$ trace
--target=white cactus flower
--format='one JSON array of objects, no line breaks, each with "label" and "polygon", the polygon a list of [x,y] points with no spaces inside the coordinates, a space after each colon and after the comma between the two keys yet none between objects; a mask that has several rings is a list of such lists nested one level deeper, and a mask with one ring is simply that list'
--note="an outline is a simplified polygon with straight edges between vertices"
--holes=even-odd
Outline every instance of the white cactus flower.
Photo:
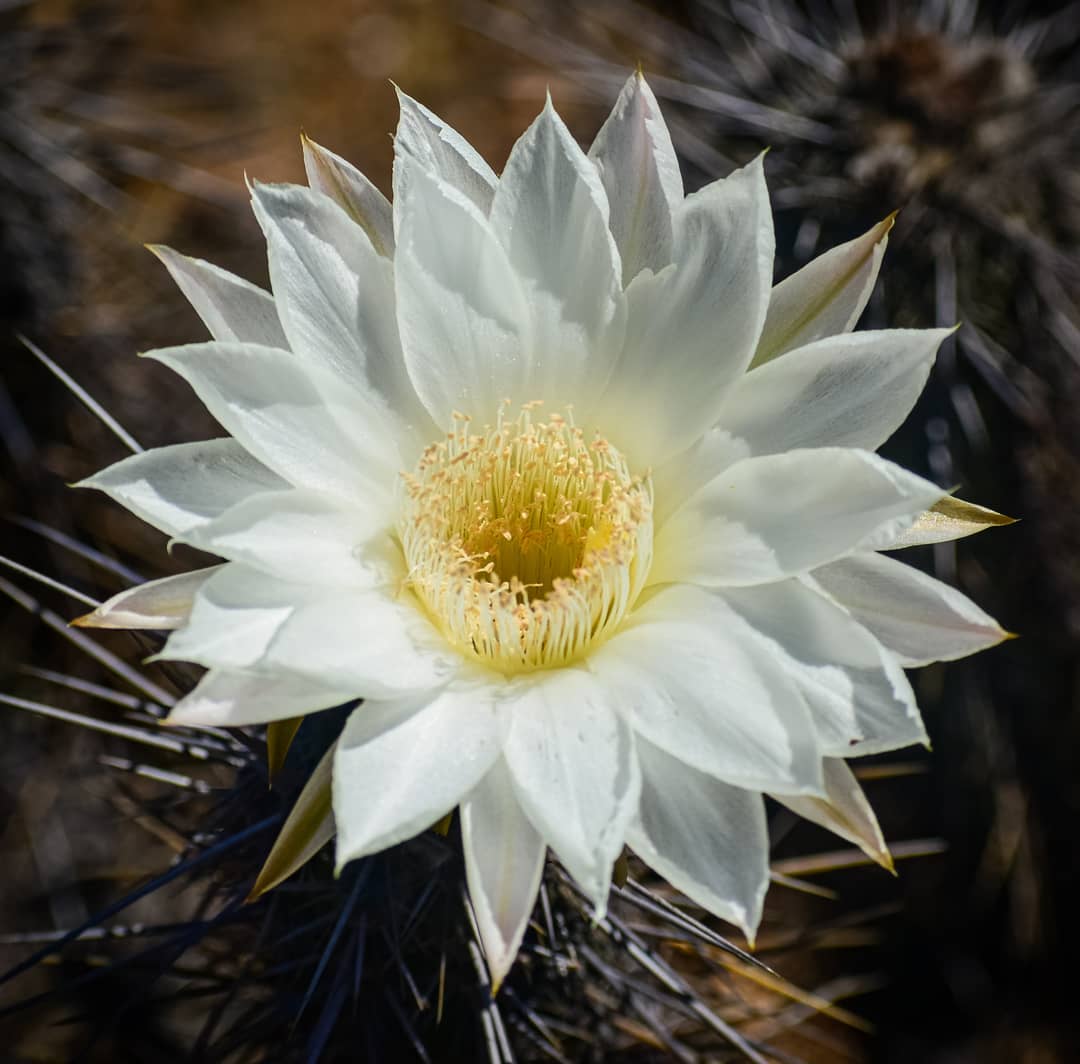
[{"label": "white cactus flower", "polygon": [[686,196],[668,132],[647,82],[632,76],[588,153],[581,151],[549,101],[497,175],[461,137],[420,104],[402,95],[391,204],[346,161],[306,141],[309,187],[255,184],[252,203],[268,244],[272,295],[207,263],[159,248],[159,254],[215,339],[149,353],[184,377],[229,435],[222,439],[160,448],[122,460],[88,481],[170,536],[222,557],[225,564],[121,593],[83,623],[173,629],[162,655],[210,670],[170,716],[181,724],[226,726],[281,721],[360,698],[331,757],[338,865],[404,841],[459,807],[469,891],[496,984],[514,962],[550,848],[601,911],[624,845],[701,906],[754,935],[768,880],[765,792],[888,862],[885,841],[845,758],[926,741],[905,667],[965,655],[999,642],[1007,633],[963,595],[880,551],[964,534],[1005,519],[944,497],[943,489],[875,455],[918,398],[945,330],[852,331],[875,280],[891,219],[772,288],[773,227],[761,160]]}]

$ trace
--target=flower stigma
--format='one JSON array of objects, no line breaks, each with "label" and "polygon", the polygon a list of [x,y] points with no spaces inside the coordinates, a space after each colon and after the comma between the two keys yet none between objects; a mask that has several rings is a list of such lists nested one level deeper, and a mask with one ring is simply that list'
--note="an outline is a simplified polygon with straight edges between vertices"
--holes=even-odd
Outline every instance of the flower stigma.
[{"label": "flower stigma", "polygon": [[468,416],[454,413],[455,429],[425,450],[414,472],[402,475],[405,488],[399,530],[409,572],[409,583],[449,642],[464,655],[508,674],[567,664],[614,630],[641,590],[652,558],[652,488],[650,479],[632,475],[622,454],[599,434],[591,439],[558,412],[539,419],[539,402],[525,404],[516,419],[507,422],[501,410],[496,425],[473,434]]}]

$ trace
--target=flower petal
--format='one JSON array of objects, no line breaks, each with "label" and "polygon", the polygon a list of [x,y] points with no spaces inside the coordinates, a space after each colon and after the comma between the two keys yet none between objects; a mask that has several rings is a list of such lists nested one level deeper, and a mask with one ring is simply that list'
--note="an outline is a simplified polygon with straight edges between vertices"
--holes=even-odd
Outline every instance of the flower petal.
[{"label": "flower petal", "polygon": [[638,743],[643,779],[638,815],[628,834],[628,844],[641,859],[678,890],[710,912],[740,927],[752,942],[758,925],[769,880],[767,824],[761,794],[728,785],[682,762],[640,737]]},{"label": "flower petal", "polygon": [[853,773],[842,759],[826,758],[823,766],[827,795],[825,799],[802,796],[773,796],[780,802],[802,817],[820,825],[856,845],[874,861],[891,871],[893,863],[874,812]]},{"label": "flower petal", "polygon": [[182,255],[167,246],[155,245],[148,247],[161,261],[206,326],[214,339],[226,342],[243,342],[275,347],[287,346],[273,298],[260,288],[206,261]]},{"label": "flower petal", "polygon": [[813,343],[788,357],[754,370],[734,383],[724,398],[716,424],[684,452],[662,464],[653,477],[656,491],[654,518],[657,525],[692,494],[741,458],[803,448],[838,446],[875,450],[888,438],[908,414],[923,387],[939,344],[952,330],[889,330],[838,336]]},{"label": "flower petal", "polygon": [[395,232],[399,229],[403,215],[401,183],[413,169],[401,170],[397,164],[403,156],[409,157],[441,181],[447,183],[466,197],[485,215],[489,211],[498,181],[495,172],[467,141],[435,114],[398,89],[400,115],[394,143],[396,155],[394,177]]},{"label": "flower petal", "polygon": [[548,99],[543,111],[513,147],[492,202],[490,221],[524,287],[533,320],[528,400],[541,399],[562,409],[573,403],[578,420],[591,414],[590,408],[611,373],[621,340],[623,313],[618,252],[608,224],[609,208],[601,180]]},{"label": "flower petal", "polygon": [[196,592],[221,566],[213,566],[147,582],[125,590],[112,597],[90,613],[71,622],[75,626],[108,629],[142,629],[173,630],[185,624],[190,614]]},{"label": "flower petal", "polygon": [[265,576],[235,563],[224,566],[198,590],[187,625],[172,633],[161,654],[162,659],[189,661],[214,669],[242,671],[251,669],[261,661],[274,636],[297,606],[269,582]]},{"label": "flower petal", "polygon": [[180,536],[218,516],[237,503],[253,495],[287,486],[287,482],[262,464],[233,439],[217,439],[157,448],[127,457],[81,482],[78,486],[100,490],[150,524],[171,536]]},{"label": "flower petal", "polygon": [[812,575],[816,584],[848,611],[907,667],[960,658],[998,644],[1010,636],[994,620],[963,594],[944,583],[908,565],[876,553],[866,551],[815,570]]},{"label": "flower petal", "polygon": [[338,829],[337,860],[339,871],[348,861],[379,851],[410,838],[434,824],[463,800],[487,775],[499,754],[499,732],[493,703],[480,687],[447,688],[432,698],[366,702],[350,715],[338,744],[333,771],[333,807]]},{"label": "flower petal", "polygon": [[414,171],[405,191],[395,261],[398,319],[408,372],[425,407],[440,427],[450,427],[454,410],[462,410],[482,424],[494,424],[504,398],[508,397],[520,404],[538,396],[522,393],[527,381],[529,311],[523,292],[506,254],[484,217],[463,194],[406,159],[398,159],[399,167]]},{"label": "flower petal", "polygon": [[402,692],[429,690],[444,682],[460,667],[460,658],[447,647],[408,591],[397,598],[383,591],[343,591],[316,600],[293,612],[269,646],[261,667],[271,670],[279,669],[359,691],[366,698],[392,697]]},{"label": "flower petal", "polygon": [[931,508],[920,515],[912,525],[878,547],[883,550],[892,550],[956,540],[994,527],[1005,526],[1015,523],[1015,519],[981,506],[946,495]]},{"label": "flower petal", "polygon": [[714,426],[684,451],[670,458],[655,468],[652,476],[654,495],[653,513],[654,529],[660,529],[667,519],[702,488],[735,463],[751,456],[750,448],[745,442],[718,426]]},{"label": "flower petal", "polygon": [[744,373],[758,339],[767,306],[774,246],[771,214],[760,159],[686,198],[674,215],[674,263],[655,274],[644,271],[625,290],[628,309],[624,353],[604,399],[607,435],[623,424],[632,430],[614,440],[635,468],[646,469],[687,448],[716,421],[725,389]]},{"label": "flower petal", "polygon": [[894,224],[894,213],[857,239],[830,249],[772,289],[765,323],[753,362],[754,367],[763,364],[789,351],[823,338],[848,332],[853,329],[867,302],[874,286],[887,243],[887,237]]},{"label": "flower petal", "polygon": [[503,696],[509,728],[503,752],[513,778],[514,790],[527,816],[592,901],[599,915],[605,913],[614,862],[622,850],[627,826],[636,809],[641,780],[630,729],[613,706],[609,691],[582,669],[568,668],[521,680]]},{"label": "flower petal", "polygon": [[819,793],[821,754],[809,712],[795,683],[764,649],[751,630],[720,596],[697,587],[679,586],[661,590],[631,616],[623,629],[589,656],[588,665],[613,703],[621,707],[636,732],[688,765],[731,784],[752,789]]},{"label": "flower petal", "polygon": [[894,537],[944,494],[945,490],[869,452],[851,449],[821,448],[751,458],[732,465],[693,496],[664,524],[657,536],[650,583],[686,581],[711,586],[743,586],[783,579],[845,556],[857,549],[874,549]]},{"label": "flower petal", "polygon": [[756,635],[760,651],[796,686],[809,709],[823,753],[833,756],[859,756],[927,742],[927,736],[909,683],[895,659],[848,613],[800,581],[791,580],[752,587],[723,589],[723,598]]},{"label": "flower petal", "polygon": [[306,366],[289,352],[250,345],[207,343],[156,350],[146,355],[172,368],[188,382],[215,418],[243,447],[299,488],[330,492],[350,501],[365,493],[375,502],[389,497],[403,462],[398,451],[399,435],[377,407],[341,380],[312,366]]},{"label": "flower petal", "polygon": [[276,721],[331,708],[353,700],[355,696],[308,680],[286,675],[270,676],[235,671],[211,670],[205,674],[193,690],[174,706],[166,722],[171,725],[237,727]]},{"label": "flower petal", "polygon": [[391,511],[343,506],[324,494],[296,489],[268,492],[251,497],[187,536],[186,541],[202,550],[278,575],[287,580],[301,580],[338,587],[368,587],[387,586],[405,576],[399,550],[395,559],[388,549],[363,549],[377,536],[381,545],[394,518]]},{"label": "flower petal", "polygon": [[384,698],[438,687],[458,668],[459,660],[449,652],[408,591],[400,601],[381,591],[334,589],[277,579],[237,563],[231,563],[199,589],[188,625],[173,633],[160,655],[162,659],[190,661],[212,668],[249,671],[269,675],[287,673],[362,697]]},{"label": "flower petal", "polygon": [[544,842],[519,806],[505,762],[499,758],[484,778],[461,804],[462,839],[469,892],[495,993],[513,964],[536,901],[543,870],[546,848]]},{"label": "flower petal", "polygon": [[331,776],[336,742],[325,753],[309,776],[287,817],[258,875],[246,900],[253,901],[289,878],[311,859],[334,837],[335,831],[331,794],[332,787]]},{"label": "flower petal", "polygon": [[267,781],[271,788],[275,785],[287,760],[290,749],[305,718],[300,716],[281,719],[267,723],[265,731]]},{"label": "flower petal", "polygon": [[625,285],[645,267],[657,272],[672,261],[673,228],[672,213],[683,200],[682,178],[671,138],[654,95],[642,75],[637,72],[627,80],[613,109],[590,148],[589,159],[597,166],[610,206],[610,226],[622,262],[622,280]]},{"label": "flower petal", "polygon": [[745,375],[729,391],[716,421],[725,431],[746,442],[754,455],[771,454],[802,448],[849,447],[875,451],[904,421],[923,389],[939,345],[953,330],[938,329],[862,332],[823,339]]},{"label": "flower petal", "polygon": [[270,276],[281,322],[293,351],[313,365],[328,369],[369,399],[370,405],[383,404],[430,440],[431,426],[420,405],[405,368],[394,310],[393,264],[378,254],[364,230],[350,219],[343,209],[328,197],[299,185],[254,185],[253,206],[268,243]]},{"label": "flower petal", "polygon": [[305,135],[302,139],[305,167],[310,187],[334,200],[364,231],[376,252],[383,257],[392,258],[394,249],[393,211],[390,202],[370,180],[349,162],[313,141]]}]

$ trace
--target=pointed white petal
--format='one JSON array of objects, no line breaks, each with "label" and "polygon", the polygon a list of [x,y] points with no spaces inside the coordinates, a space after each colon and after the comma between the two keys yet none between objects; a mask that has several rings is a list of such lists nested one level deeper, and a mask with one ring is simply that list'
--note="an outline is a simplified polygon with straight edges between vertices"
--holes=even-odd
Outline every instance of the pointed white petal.
[{"label": "pointed white petal", "polygon": [[752,941],[758,925],[769,880],[767,824],[761,793],[730,786],[685,764],[643,739],[638,739],[643,781],[638,816],[628,835],[628,843],[635,853],[672,885],[711,913],[740,927]]},{"label": "pointed white petal", "polygon": [[365,495],[376,505],[390,497],[398,472],[405,467],[398,451],[399,438],[392,423],[363,395],[329,373],[305,364],[289,352],[250,345],[207,343],[152,351],[146,355],[169,366],[189,383],[210,412],[241,445],[290,482],[307,489],[329,492],[349,500]]},{"label": "pointed white petal", "polygon": [[591,655],[587,663],[614,704],[622,708],[635,731],[673,756],[718,779],[749,789],[816,793],[820,791],[820,751],[811,719],[798,687],[722,597],[697,587],[679,586],[661,590],[631,616],[625,627]]},{"label": "pointed white petal", "polygon": [[622,280],[625,285],[645,267],[657,272],[672,261],[673,224],[672,212],[683,200],[683,186],[678,162],[670,136],[654,95],[639,72],[628,79],[612,111],[590,148],[589,159],[597,166],[610,206],[610,225],[622,263]]},{"label": "pointed white petal", "polygon": [[166,267],[174,280],[204,323],[214,339],[227,342],[243,342],[275,347],[287,346],[272,296],[260,288],[206,261],[182,255],[167,246],[156,245],[149,248]]},{"label": "pointed white petal", "polygon": [[827,795],[824,799],[799,796],[773,796],[797,814],[822,826],[857,846],[875,862],[890,870],[893,863],[874,812],[854,775],[842,759],[827,758],[824,762],[824,773]]},{"label": "pointed white petal", "polygon": [[363,549],[376,536],[382,541],[393,518],[387,510],[345,507],[326,495],[298,489],[262,493],[234,506],[219,517],[188,534],[186,541],[205,551],[278,575],[287,580],[303,580],[342,588],[387,586],[404,576],[399,550],[396,565],[390,552]]},{"label": "pointed white petal", "polygon": [[858,554],[815,570],[812,575],[816,584],[847,610],[907,667],[960,658],[997,644],[1010,636],[995,621],[962,593],[912,567],[882,555],[868,552]]},{"label": "pointed white petal", "polygon": [[180,536],[218,516],[230,507],[255,494],[286,487],[288,483],[252,456],[234,439],[218,439],[157,448],[125,458],[83,481],[78,485],[100,490],[155,527],[172,536]]},{"label": "pointed white petal", "polygon": [[687,449],[667,460],[654,469],[652,480],[654,493],[653,514],[654,529],[659,530],[671,515],[700,490],[735,463],[751,456],[750,448],[744,441],[735,437],[720,426],[714,426]]},{"label": "pointed white petal", "polygon": [[271,282],[281,321],[291,349],[307,362],[331,371],[371,400],[371,405],[383,404],[430,440],[432,426],[423,414],[404,365],[394,309],[393,265],[376,251],[366,233],[332,199],[299,185],[254,185],[253,206],[268,243]]},{"label": "pointed white petal", "polygon": [[636,469],[654,466],[688,447],[715,423],[725,389],[743,374],[757,342],[767,304],[774,248],[771,213],[760,160],[686,198],[674,216],[674,263],[656,274],[645,272],[634,279],[626,290],[627,316],[625,349],[604,401],[606,416],[613,426],[629,425],[633,430],[617,441]]},{"label": "pointed white petal", "polygon": [[196,592],[221,566],[214,566],[147,582],[128,589],[112,597],[89,614],[72,622],[75,626],[110,629],[142,629],[173,630],[185,624],[190,614]]},{"label": "pointed white petal", "polygon": [[876,549],[891,550],[951,541],[978,533],[992,527],[1006,526],[1015,523],[1015,519],[981,506],[947,495],[927,511],[920,515],[914,523]]},{"label": "pointed white petal", "polygon": [[546,845],[519,806],[505,762],[500,759],[461,804],[462,838],[469,892],[495,993],[513,964],[536,901],[544,865]]},{"label": "pointed white petal", "polygon": [[752,629],[761,643],[761,651],[795,684],[809,709],[823,752],[831,756],[853,756],[880,752],[928,741],[909,681],[894,658],[849,614],[797,579],[752,587],[723,589],[724,599]]},{"label": "pointed white petal", "polygon": [[849,334],[823,339],[745,375],[728,391],[716,424],[745,442],[754,454],[773,454],[796,449],[830,446],[876,450],[904,421],[924,387],[938,347],[952,330],[893,330]]},{"label": "pointed white petal", "polygon": [[335,707],[351,700],[355,695],[296,677],[284,675],[273,676],[238,672],[211,670],[205,674],[193,690],[172,708],[167,721],[170,725],[237,727],[291,718]]},{"label": "pointed white petal", "polygon": [[499,732],[493,703],[481,687],[446,689],[429,699],[364,703],[351,714],[339,741],[333,771],[333,806],[338,828],[337,863],[339,869],[351,860],[378,851],[410,838],[429,827],[460,803],[487,774],[499,754]]},{"label": "pointed white petal", "polygon": [[848,555],[858,549],[874,549],[893,538],[945,493],[941,488],[867,451],[823,447],[753,458],[732,465],[693,496],[664,524],[657,536],[650,583],[686,581],[711,586],[743,586],[783,579]]},{"label": "pointed white petal", "polygon": [[399,230],[403,214],[402,194],[411,169],[402,170],[398,164],[403,157],[408,157],[441,181],[447,183],[465,196],[484,216],[488,213],[498,180],[493,170],[464,138],[428,109],[398,89],[400,116],[395,138],[394,202],[395,214],[395,231]]},{"label": "pointed white petal", "polygon": [[388,258],[393,256],[394,248],[393,216],[390,202],[374,184],[354,166],[339,156],[304,136],[302,140],[306,173],[311,188],[335,200],[364,231],[377,254]]},{"label": "pointed white petal", "polygon": [[542,399],[561,408],[573,403],[576,418],[587,418],[598,394],[610,376],[621,340],[623,317],[619,257],[608,223],[608,203],[600,178],[548,100],[544,110],[515,144],[502,175],[491,207],[490,224],[506,249],[512,266],[522,280],[532,315],[532,354],[529,367],[530,399]]},{"label": "pointed white petal", "polygon": [[891,215],[857,239],[830,249],[773,289],[764,326],[754,359],[754,365],[760,365],[789,351],[828,336],[840,335],[853,329],[864,308],[874,286],[895,216]]},{"label": "pointed white petal", "polygon": [[716,424],[688,449],[665,462],[654,474],[655,491],[654,520],[658,528],[672,511],[715,476],[742,458],[804,448],[837,446],[876,450],[902,422],[922,390],[938,346],[951,330],[890,330],[839,336],[817,342],[738,379],[725,395]]},{"label": "pointed white petal", "polygon": [[170,636],[160,656],[164,659],[189,661],[214,669],[241,671],[251,669],[260,662],[277,631],[296,608],[296,604],[283,596],[271,594],[273,586],[264,575],[234,563],[222,566],[197,592],[187,624]]},{"label": "pointed white petal", "polygon": [[252,671],[269,675],[287,673],[364,697],[392,697],[401,693],[429,690],[444,683],[460,662],[445,646],[409,592],[403,593],[399,601],[380,591],[334,589],[284,581],[232,562],[199,589],[188,625],[172,634],[160,658],[189,661],[211,668]]},{"label": "pointed white petal", "polygon": [[402,692],[427,691],[445,682],[460,666],[460,657],[446,645],[409,591],[395,597],[396,589],[369,591],[344,589],[317,599],[296,610],[284,624],[267,651],[261,666],[269,670],[281,669],[338,686],[354,688],[368,698],[392,697]]},{"label": "pointed white petal", "polygon": [[579,669],[568,668],[521,680],[503,697],[509,729],[503,752],[513,778],[515,792],[529,819],[601,913],[605,912],[613,865],[624,844],[626,828],[636,809],[641,780],[630,730],[615,707],[608,690],[593,677]]},{"label": "pointed white petal", "polygon": [[476,207],[457,190],[405,159],[398,164],[415,172],[406,192],[395,262],[398,318],[408,371],[420,397],[435,422],[445,429],[450,426],[455,409],[473,416],[479,424],[494,424],[502,400],[509,397],[517,405],[540,396],[526,395],[529,309],[505,251]]}]

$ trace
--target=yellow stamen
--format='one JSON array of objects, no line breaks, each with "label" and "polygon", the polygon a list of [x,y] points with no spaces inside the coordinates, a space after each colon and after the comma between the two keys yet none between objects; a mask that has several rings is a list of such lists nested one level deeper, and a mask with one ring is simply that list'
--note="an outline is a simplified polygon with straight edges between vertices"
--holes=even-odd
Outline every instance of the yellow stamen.
[{"label": "yellow stamen", "polygon": [[582,431],[558,413],[534,424],[535,402],[527,404],[513,423],[502,420],[480,434],[470,433],[468,419],[455,414],[456,430],[426,449],[413,473],[405,475],[400,532],[413,588],[449,641],[465,654],[508,673],[567,664],[613,630],[638,595],[649,568],[652,550],[652,483],[632,475],[620,453],[601,437],[587,442]]}]

